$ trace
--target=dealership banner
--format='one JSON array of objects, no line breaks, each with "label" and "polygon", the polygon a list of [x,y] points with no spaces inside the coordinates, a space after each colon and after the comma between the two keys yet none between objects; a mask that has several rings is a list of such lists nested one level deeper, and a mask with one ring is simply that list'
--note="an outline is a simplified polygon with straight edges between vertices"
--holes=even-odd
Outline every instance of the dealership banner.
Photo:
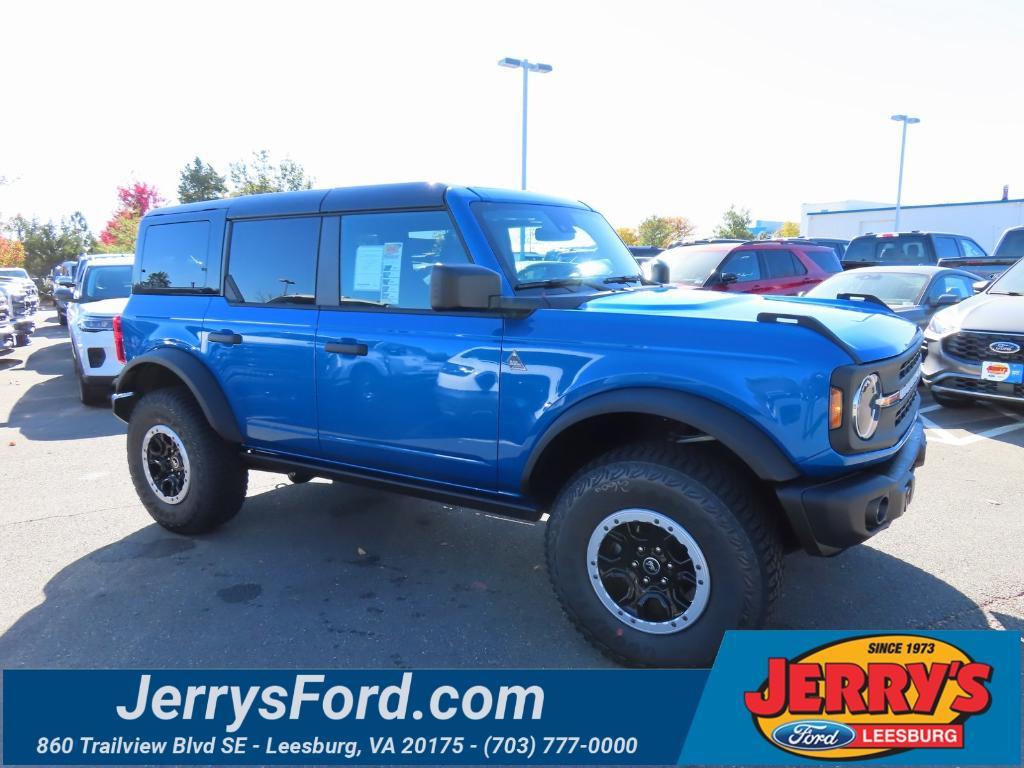
[{"label": "dealership banner", "polygon": [[1019,764],[1021,735],[1021,641],[1018,633],[987,631],[838,633],[795,631],[729,632],[712,670],[9,670],[3,672],[3,763],[8,764],[558,764],[793,763],[856,761],[945,764]]}]

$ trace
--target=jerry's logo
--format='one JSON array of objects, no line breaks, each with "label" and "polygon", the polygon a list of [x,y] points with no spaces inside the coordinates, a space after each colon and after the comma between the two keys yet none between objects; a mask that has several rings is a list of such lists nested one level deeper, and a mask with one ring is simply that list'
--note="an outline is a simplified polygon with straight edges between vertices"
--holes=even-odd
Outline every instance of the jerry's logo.
[{"label": "jerry's logo", "polygon": [[774,745],[790,753],[825,760],[862,760],[914,748],[964,748],[964,722],[971,716],[986,711],[992,702],[987,685],[994,671],[991,665],[974,661],[956,646],[932,638],[910,635],[878,635],[839,641],[811,651],[795,659],[769,658],[767,678],[758,689],[744,693],[744,703],[760,733]]}]

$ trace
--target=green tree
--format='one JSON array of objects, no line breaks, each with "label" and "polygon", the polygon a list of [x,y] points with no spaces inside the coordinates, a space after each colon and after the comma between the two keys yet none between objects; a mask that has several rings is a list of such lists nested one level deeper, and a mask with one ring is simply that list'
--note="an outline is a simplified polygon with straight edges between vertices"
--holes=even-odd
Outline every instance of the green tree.
[{"label": "green tree", "polygon": [[693,234],[696,228],[687,218],[679,216],[667,217],[652,215],[641,222],[637,231],[637,237],[639,244],[665,248],[673,242],[685,239]]},{"label": "green tree", "polygon": [[798,223],[791,221],[786,221],[774,235],[778,237],[798,237],[800,234],[800,228]]},{"label": "green tree", "polygon": [[232,196],[238,196],[285,191],[294,191],[312,188],[313,179],[307,176],[305,170],[299,163],[287,158],[276,164],[272,162],[268,151],[264,149],[254,152],[250,162],[240,161],[230,165],[230,175],[233,187]]},{"label": "green tree", "polygon": [[616,231],[623,243],[628,246],[633,246],[638,244],[638,238],[636,230],[630,227],[621,227],[616,229]]},{"label": "green tree", "polygon": [[178,188],[178,197],[181,203],[188,203],[223,198],[227,193],[226,179],[215,171],[211,165],[203,163],[199,156],[197,156],[181,170]]},{"label": "green tree", "polygon": [[50,221],[43,223],[34,218],[30,220],[18,215],[9,222],[8,227],[16,240],[21,241],[25,251],[25,268],[29,273],[37,276],[46,274],[56,265],[63,261],[74,260],[93,249],[95,241],[81,212],[76,212],[67,218],[63,218],[57,223]]},{"label": "green tree", "polygon": [[748,209],[737,209],[733,205],[724,213],[722,223],[714,229],[713,234],[715,238],[732,238],[750,240],[754,239],[754,234],[749,230],[752,220]]}]

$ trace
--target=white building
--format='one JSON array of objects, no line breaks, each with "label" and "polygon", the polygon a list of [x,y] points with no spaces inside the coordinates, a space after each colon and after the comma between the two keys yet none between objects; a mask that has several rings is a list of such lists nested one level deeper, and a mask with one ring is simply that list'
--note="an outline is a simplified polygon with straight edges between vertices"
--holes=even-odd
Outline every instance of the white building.
[{"label": "white building", "polygon": [[[900,230],[936,231],[960,234],[971,237],[990,253],[1001,235],[1007,228],[1024,224],[1024,199],[1008,199],[1004,200],[901,206]],[[861,201],[842,201],[827,203],[810,203],[802,205],[801,232],[806,237],[833,237],[849,239],[861,234],[893,231],[895,227],[895,208],[892,204]]]}]

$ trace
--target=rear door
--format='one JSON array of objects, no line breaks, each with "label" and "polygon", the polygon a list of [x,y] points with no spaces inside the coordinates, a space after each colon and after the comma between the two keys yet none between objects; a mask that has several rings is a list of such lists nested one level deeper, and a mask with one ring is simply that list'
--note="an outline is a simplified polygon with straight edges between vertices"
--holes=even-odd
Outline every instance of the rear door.
[{"label": "rear door", "polygon": [[315,403],[314,346],[318,313],[315,302],[315,277],[321,221],[319,215],[237,220],[229,222],[227,258],[223,295],[212,298],[205,318],[201,352],[219,380],[249,446],[291,454],[315,454],[318,446]]},{"label": "rear door", "polygon": [[766,284],[763,293],[787,295],[795,295],[816,281],[808,278],[808,271],[798,258],[794,252],[788,249],[772,249],[759,250],[763,272],[763,277]]}]

